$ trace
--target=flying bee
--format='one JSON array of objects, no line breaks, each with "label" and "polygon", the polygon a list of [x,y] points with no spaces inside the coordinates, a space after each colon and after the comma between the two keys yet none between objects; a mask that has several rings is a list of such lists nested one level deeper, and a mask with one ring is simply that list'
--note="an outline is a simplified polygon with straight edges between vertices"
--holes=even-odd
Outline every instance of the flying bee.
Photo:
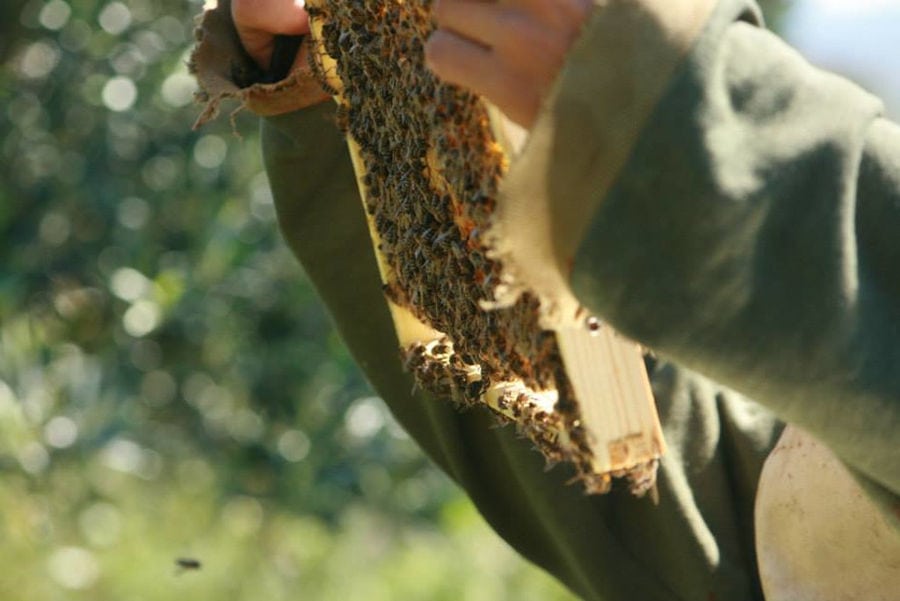
[{"label": "flying bee", "polygon": [[199,571],[202,567],[202,563],[199,559],[187,557],[180,557],[175,559],[175,563],[178,573],[181,573],[187,571]]}]

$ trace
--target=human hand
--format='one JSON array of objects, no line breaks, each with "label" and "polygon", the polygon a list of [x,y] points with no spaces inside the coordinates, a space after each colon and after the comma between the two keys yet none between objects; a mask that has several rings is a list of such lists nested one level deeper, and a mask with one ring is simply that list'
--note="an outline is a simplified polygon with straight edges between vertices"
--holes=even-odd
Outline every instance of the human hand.
[{"label": "human hand", "polygon": [[514,121],[526,127],[531,127],[536,119],[542,99],[556,79],[568,51],[577,37],[593,6],[592,0],[437,0],[434,7],[434,17],[438,28],[430,37],[425,47],[427,65],[442,79],[463,86],[486,97]]},{"label": "human hand", "polygon": [[232,18],[241,41],[249,56],[264,70],[269,69],[272,58],[276,35],[304,35],[309,33],[308,15],[304,9],[302,0],[232,0],[231,7]]}]

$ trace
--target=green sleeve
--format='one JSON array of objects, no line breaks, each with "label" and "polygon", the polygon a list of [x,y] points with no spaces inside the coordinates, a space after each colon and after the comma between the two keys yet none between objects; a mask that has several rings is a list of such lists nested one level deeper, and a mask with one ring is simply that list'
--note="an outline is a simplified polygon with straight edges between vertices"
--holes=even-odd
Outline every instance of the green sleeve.
[{"label": "green sleeve", "polygon": [[736,394],[693,373],[663,361],[649,361],[651,376],[670,451],[660,465],[660,506],[617,489],[608,495],[588,497],[565,481],[573,474],[564,465],[547,472],[541,457],[510,428],[497,429],[485,411],[455,412],[446,401],[415,392],[410,377],[402,371],[397,344],[382,295],[372,249],[346,148],[333,123],[332,106],[326,105],[263,120],[264,155],[284,236],[326,304],[341,335],[377,392],[429,456],[465,490],[487,521],[515,550],[562,581],[581,597],[589,600],[667,601],[716,598],[738,601],[761,600],[752,534],[753,502],[761,464],[776,440],[780,425],[770,414]]},{"label": "green sleeve", "polygon": [[[625,334],[669,357],[750,397],[819,438],[871,485],[898,496],[900,487],[900,127],[880,117],[881,103],[855,85],[815,68],[754,21],[751,3],[722,1],[642,124],[625,123],[613,100],[616,88],[570,84],[585,75],[576,64],[564,75],[562,87],[536,129],[548,176],[543,189],[552,200],[573,197],[597,207],[573,258],[571,282],[580,299]],[[634,128],[634,138],[624,151],[627,160],[612,173],[602,160],[604,143],[624,128]],[[618,90],[639,87],[639,76],[621,71]],[[571,144],[573,132],[593,144]],[[518,187],[528,187],[528,178],[519,174]],[[579,116],[570,109],[589,106]]]}]

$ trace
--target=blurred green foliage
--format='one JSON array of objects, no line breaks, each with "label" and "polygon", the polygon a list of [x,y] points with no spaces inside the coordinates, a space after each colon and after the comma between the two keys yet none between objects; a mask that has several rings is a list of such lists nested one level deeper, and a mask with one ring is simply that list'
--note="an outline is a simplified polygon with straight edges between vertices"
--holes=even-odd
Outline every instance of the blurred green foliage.
[{"label": "blurred green foliage", "polygon": [[[567,599],[571,596],[544,574],[528,566],[492,534],[456,489],[422,457],[361,379],[297,265],[277,235],[272,200],[259,161],[255,119],[238,115],[239,140],[226,120],[192,132],[194,83],[184,68],[198,4],[172,0],[33,0],[3,3],[3,69],[0,78],[0,237],[0,521],[0,598],[8,601],[206,599]],[[174,559],[182,555],[202,560],[202,570],[176,574]]]}]

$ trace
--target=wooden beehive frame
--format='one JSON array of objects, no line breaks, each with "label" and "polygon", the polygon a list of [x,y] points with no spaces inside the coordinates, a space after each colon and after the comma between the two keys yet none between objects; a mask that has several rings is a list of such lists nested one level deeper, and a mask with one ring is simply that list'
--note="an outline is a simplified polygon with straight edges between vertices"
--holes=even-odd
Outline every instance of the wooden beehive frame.
[{"label": "wooden beehive frame", "polygon": [[[497,182],[513,149],[500,147],[496,118],[489,120],[490,109],[480,100],[433,79],[423,66],[422,45],[430,29],[427,0],[309,0],[306,5],[311,17],[310,67],[338,103],[338,124],[346,134],[387,299],[406,364],[425,388],[460,404],[486,406],[503,420],[515,423],[552,462],[570,461],[588,493],[606,493],[614,476],[626,476],[634,493],[643,494],[654,485],[657,461],[665,448],[640,349],[582,310],[566,287],[555,299],[555,316],[567,311],[568,319],[549,320],[539,298],[521,292],[499,303],[507,275],[489,247],[489,236],[475,233],[490,228]],[[461,250],[478,256],[463,260],[462,269],[481,282],[464,292],[479,309],[467,317],[486,320],[487,325],[472,335],[458,318],[456,323],[438,310],[430,289],[417,286],[438,261],[451,265],[456,258],[444,251],[439,261],[427,255],[437,247],[431,226],[440,226]],[[428,106],[425,118],[417,113],[397,135],[420,128],[425,138],[405,138],[407,165],[395,160],[398,147],[378,129],[390,128],[376,118],[396,119],[395,111],[417,111],[416,101]],[[459,156],[481,161],[488,172],[479,185],[468,182],[462,193],[451,177],[472,179],[471,170],[459,171]],[[399,250],[398,224],[427,231]],[[433,197],[445,200],[436,219],[414,205]],[[428,278],[445,292],[458,275],[459,269]],[[371,88],[377,77],[413,82],[413,89],[384,82]],[[510,335],[484,336],[485,328],[490,332],[508,327]],[[497,357],[509,357],[516,367],[498,366]],[[485,348],[504,340],[503,353]],[[534,334],[521,331],[522,315]],[[428,264],[410,265],[420,256]],[[421,194],[422,198],[410,198],[409,189]],[[410,95],[423,95],[410,106]],[[369,88],[358,87],[365,80]]]}]

